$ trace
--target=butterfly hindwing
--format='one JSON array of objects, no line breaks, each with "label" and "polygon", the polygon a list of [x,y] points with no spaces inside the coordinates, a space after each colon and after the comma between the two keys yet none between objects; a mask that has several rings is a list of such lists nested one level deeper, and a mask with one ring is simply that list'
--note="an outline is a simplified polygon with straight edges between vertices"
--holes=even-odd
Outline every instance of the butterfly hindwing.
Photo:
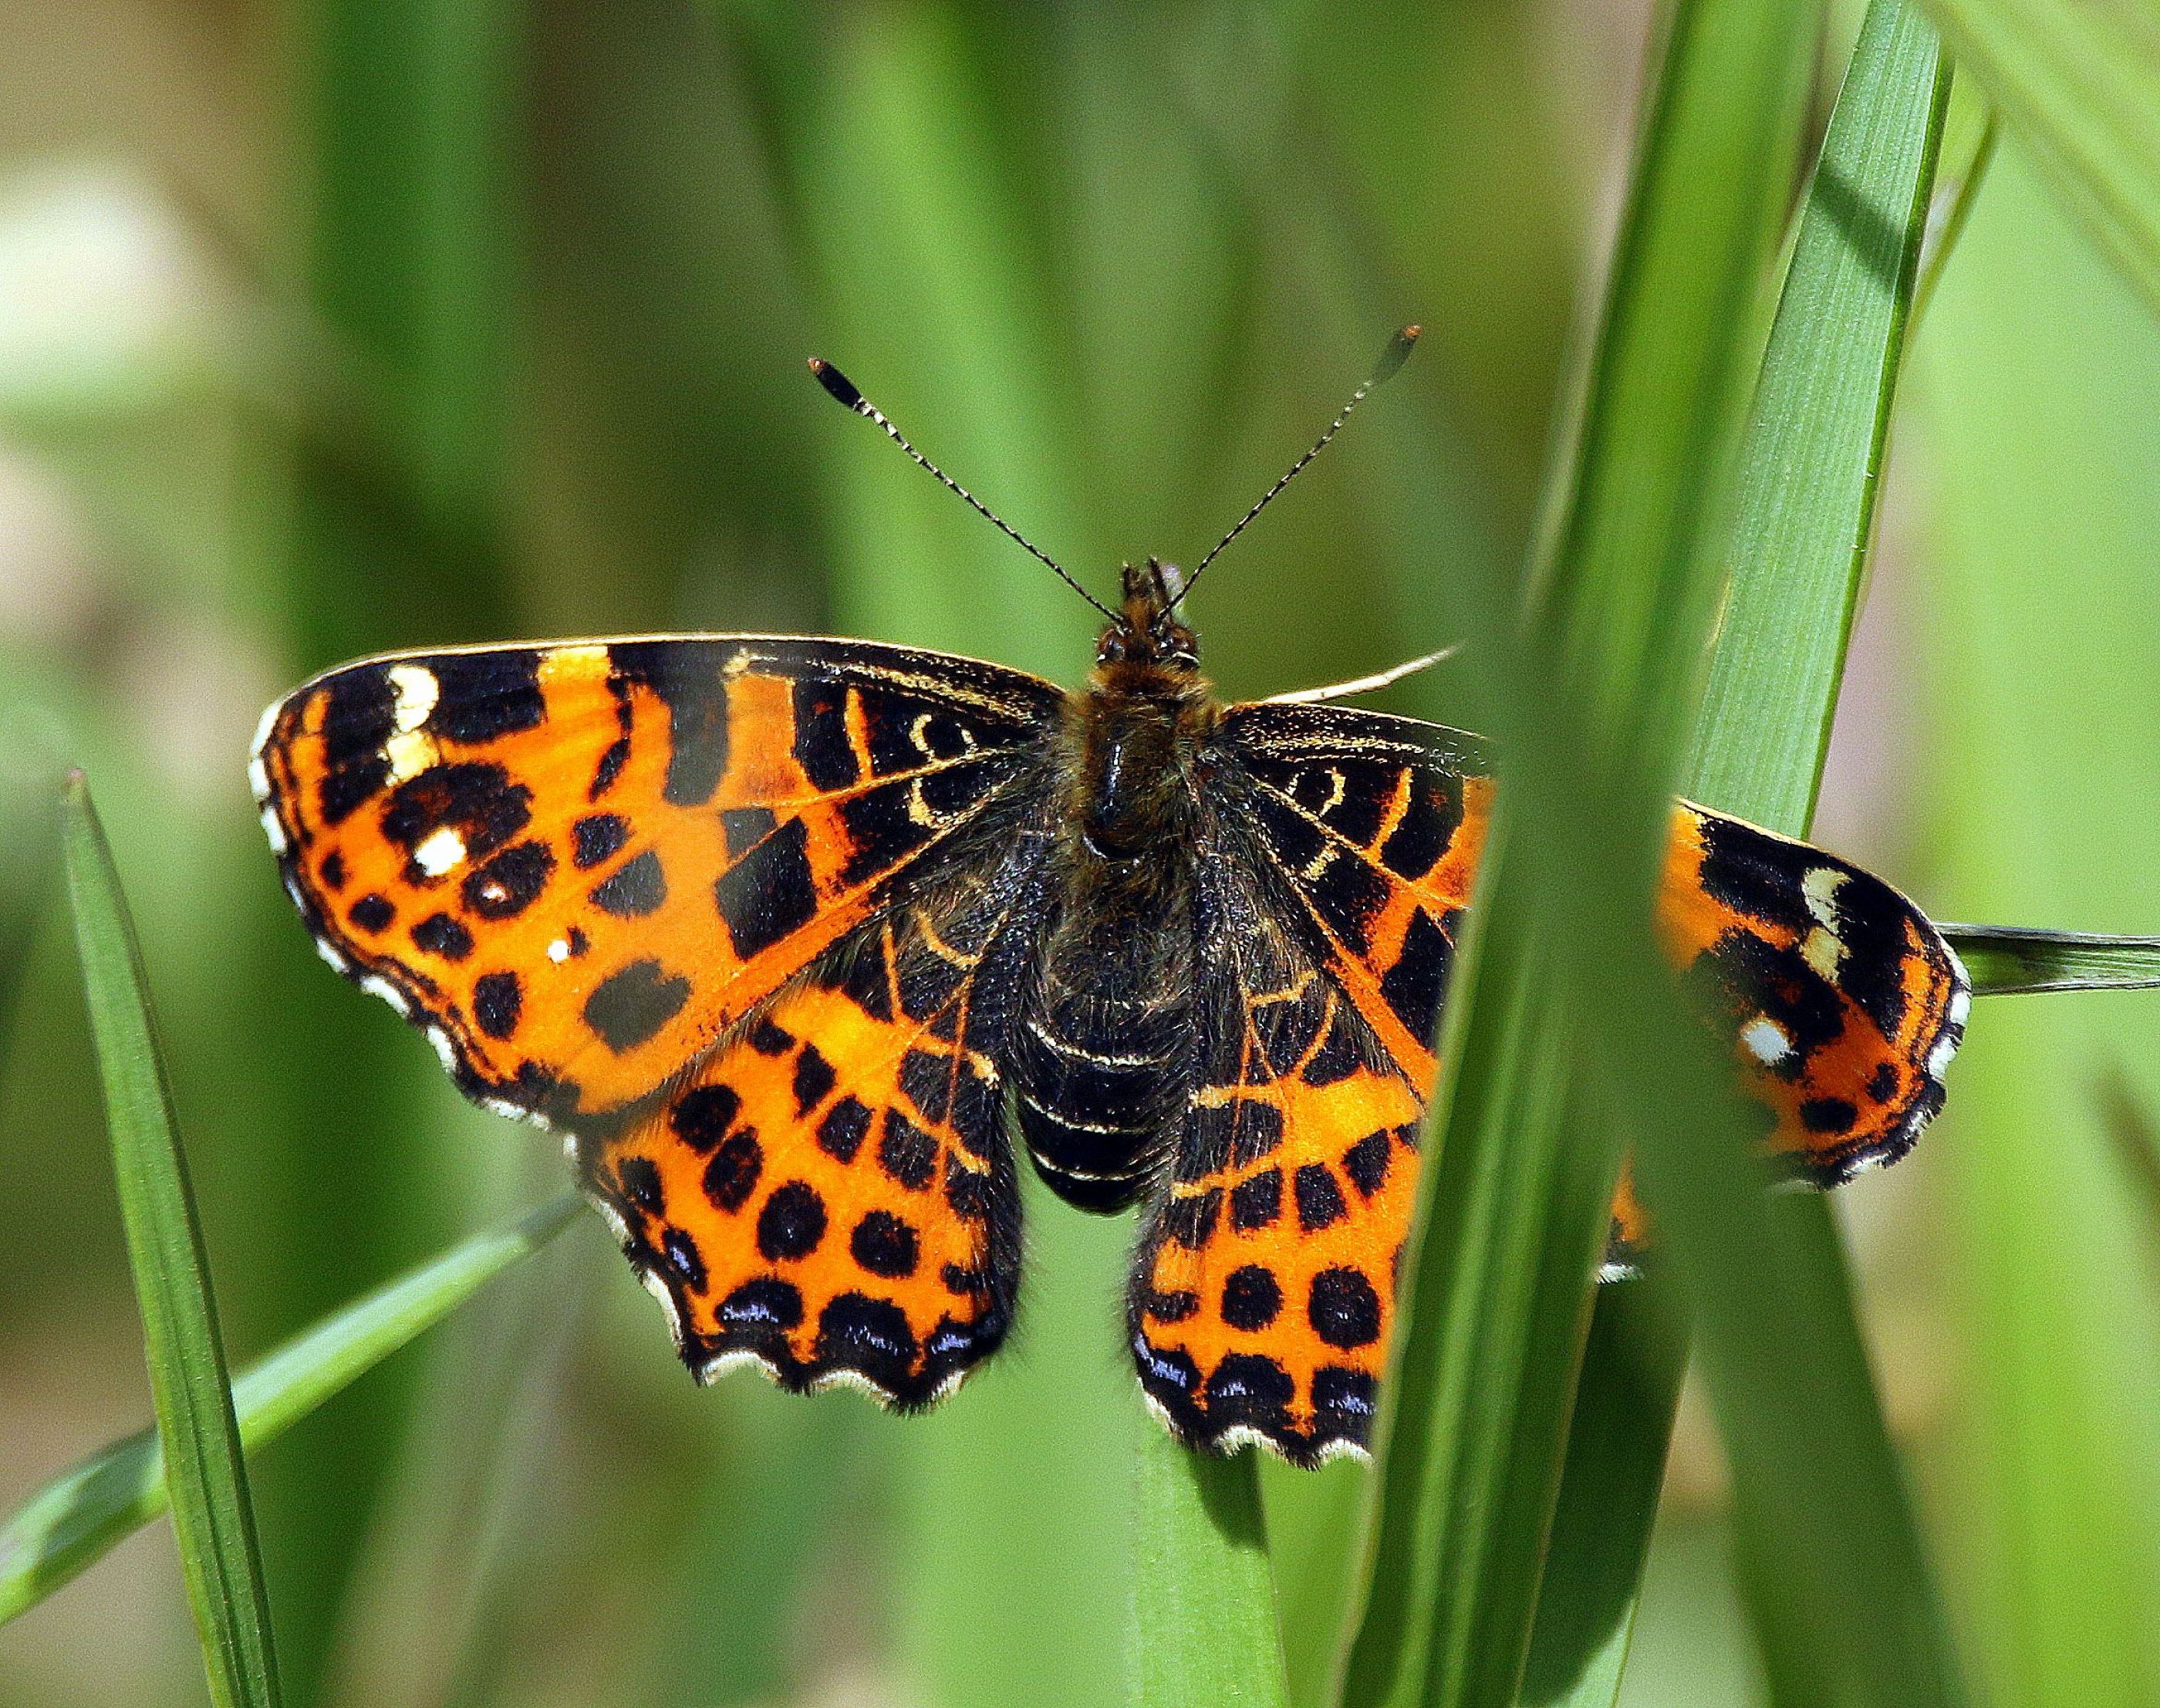
[{"label": "butterfly hindwing", "polygon": [[965,874],[858,934],[759,1011],[672,1091],[659,1116],[579,1146],[585,1185],[618,1228],[627,1255],[667,1309],[683,1358],[703,1380],[747,1360],[794,1389],[849,1381],[903,1408],[933,1404],[1000,1344],[1010,1321],[1020,1275],[1020,1215],[999,1068],[1029,950],[1024,921],[1040,890],[1041,834],[1023,830],[989,875]]},{"label": "butterfly hindwing", "polygon": [[290,890],[328,958],[425,1027],[466,1092],[510,1112],[569,1125],[649,1098],[820,953],[874,917],[902,875],[1033,776],[1062,698],[1052,684],[992,665],[868,643],[756,636],[688,636],[406,654],[349,665],[300,688],[265,717],[255,784]]},{"label": "butterfly hindwing", "polygon": [[1228,838],[1223,847],[1202,849],[1196,888],[1197,1062],[1167,1181],[1157,1189],[1136,1257],[1128,1320],[1143,1389],[1181,1440],[1222,1450],[1254,1438],[1305,1465],[1364,1443],[1392,1321],[1399,1253],[1413,1194],[1420,1089],[1380,1044],[1349,999],[1283,924],[1264,877]]}]

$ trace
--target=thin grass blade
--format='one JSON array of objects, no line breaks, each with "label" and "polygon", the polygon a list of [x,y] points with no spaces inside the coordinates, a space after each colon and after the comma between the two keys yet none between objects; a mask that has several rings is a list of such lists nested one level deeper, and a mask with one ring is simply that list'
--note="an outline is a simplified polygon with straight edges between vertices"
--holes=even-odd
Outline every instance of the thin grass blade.
[{"label": "thin grass blade", "polygon": [[1964,962],[1976,994],[2007,994],[2087,989],[2137,989],[2160,987],[2160,937],[2114,936],[2006,927],[1942,925],[1940,930]]},{"label": "thin grass blade", "polygon": [[[243,1451],[253,1452],[466,1301],[489,1281],[539,1249],[573,1219],[581,1201],[567,1194],[506,1226],[481,1234],[361,1298],[305,1331],[240,1373],[231,1384],[233,1408]],[[13,1617],[80,1574],[130,1533],[168,1509],[164,1456],[153,1430],[145,1430],[102,1448],[31,1498],[0,1532],[0,1624]]]},{"label": "thin grass blade", "polygon": [[1683,3],[1674,10],[1642,135],[1574,455],[1560,490],[1527,645],[1510,645],[1514,601],[1495,587],[1472,658],[1505,660],[1485,685],[1511,761],[1501,818],[1483,856],[1477,927],[1455,968],[1441,1053],[1451,1066],[1427,1138],[1420,1223],[1404,1263],[1411,1292],[1394,1332],[1360,1621],[1347,1653],[1338,1700],[1354,1704],[1508,1704],[1521,1682],[1623,1130],[1583,1094],[1579,1053],[1602,1002],[1570,960],[1605,961],[1647,913],[1669,789],[1718,579],[1729,485],[1798,143],[1815,16],[1806,4]]},{"label": "thin grass blade", "polygon": [[[1690,796],[1789,834],[1804,834],[1810,821],[1872,532],[1872,518],[1950,78],[1931,25],[1899,0],[1876,0],[1866,18],[1815,172],[1764,362],[1741,470],[1732,568],[1683,786]],[[1640,1299],[1650,1282],[1604,1290],[1593,1319],[1524,1694],[1525,1702],[1609,1708],[1617,1690],[1685,1358],[1669,1301]]]},{"label": "thin grass blade", "polygon": [[114,865],[81,773],[73,773],[64,789],[63,845],[92,1031],[104,1089],[126,1238],[143,1326],[159,1435],[168,1458],[175,1535],[214,1700],[222,1708],[274,1708],[280,1699],[269,1612],[241,1446],[199,1225],[148,1005],[140,957]]},{"label": "thin grass blade", "polygon": [[1254,1448],[1226,1456],[1190,1452],[1158,1430],[1143,1436],[1135,1480],[1135,1703],[1145,1708],[1172,1708],[1190,1701],[1277,1708],[1289,1700],[1277,1624],[1275,1590]]},{"label": "thin grass blade", "polygon": [[1960,63],[1972,73],[2039,163],[2058,195],[2152,304],[2160,308],[2160,14],[2145,0],[1925,0]]}]

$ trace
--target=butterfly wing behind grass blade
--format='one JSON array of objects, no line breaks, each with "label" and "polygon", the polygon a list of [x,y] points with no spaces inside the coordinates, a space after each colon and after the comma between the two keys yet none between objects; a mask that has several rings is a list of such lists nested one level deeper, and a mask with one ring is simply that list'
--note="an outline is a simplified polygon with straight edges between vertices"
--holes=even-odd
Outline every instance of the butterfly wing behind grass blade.
[{"label": "butterfly wing behind grass blade", "polygon": [[[1364,1444],[1414,1194],[1418,1123],[1438,1069],[1430,1046],[1492,799],[1477,743],[1457,732],[1368,711],[1277,704],[1235,706],[1224,718],[1208,782],[1220,821],[1198,859],[1200,1067],[1171,1176],[1144,1233],[1128,1311],[1144,1389],[1181,1438],[1218,1448],[1258,1439],[1299,1464]],[[1675,807],[1659,902],[1660,939],[1706,1020],[1728,1041],[1744,1086],[1766,1110],[1765,1150],[1784,1172],[1826,1188],[1904,1155],[1943,1100],[1942,1073],[1961,1038],[1970,988],[1955,955],[1919,910],[1882,881],[1821,850],[1681,802]],[[1606,1274],[1624,1275],[1649,1232],[1631,1187],[1623,1182]]]}]

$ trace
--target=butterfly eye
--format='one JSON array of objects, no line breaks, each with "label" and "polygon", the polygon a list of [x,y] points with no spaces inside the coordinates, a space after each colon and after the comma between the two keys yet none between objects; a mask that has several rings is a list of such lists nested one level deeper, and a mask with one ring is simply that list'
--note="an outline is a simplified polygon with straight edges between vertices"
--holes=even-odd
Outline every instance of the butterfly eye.
[{"label": "butterfly eye", "polygon": [[1123,634],[1118,631],[1113,630],[1104,635],[1098,646],[1098,663],[1114,663],[1124,662],[1128,655],[1128,647]]}]

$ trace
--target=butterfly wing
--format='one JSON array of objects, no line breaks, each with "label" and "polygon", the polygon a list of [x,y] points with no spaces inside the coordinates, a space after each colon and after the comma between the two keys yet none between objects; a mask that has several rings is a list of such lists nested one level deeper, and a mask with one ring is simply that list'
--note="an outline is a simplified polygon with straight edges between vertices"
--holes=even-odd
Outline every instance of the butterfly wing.
[{"label": "butterfly wing", "polygon": [[1010,1321],[1020,1273],[1020,1215],[998,1066],[1031,952],[1027,924],[1039,903],[1047,833],[1039,823],[1019,828],[991,859],[972,864],[835,948],[698,1063],[671,1093],[658,1118],[580,1141],[578,1155],[587,1187],[615,1226],[627,1256],[667,1311],[681,1355],[702,1381],[747,1361],[794,1390],[847,1382],[904,1409],[934,1404],[1000,1344]]},{"label": "butterfly wing", "polygon": [[[1203,763],[1222,823],[1216,847],[1202,850],[1202,887],[1231,911],[1226,929],[1202,929],[1202,1067],[1170,1191],[1143,1238],[1130,1314],[1143,1384],[1183,1437],[1221,1444],[1252,1435],[1301,1463],[1362,1443],[1393,1311],[1395,1263],[1413,1200],[1417,1124],[1437,1070],[1432,1046],[1462,908],[1467,904],[1492,805],[1484,756],[1472,737],[1411,720],[1342,708],[1262,703],[1231,707]],[[1815,849],[1685,804],[1677,808],[1658,910],[1661,941],[1711,1020],[1730,1040],[1747,1088],[1771,1111],[1770,1149],[1800,1176],[1826,1186],[1902,1155],[1942,1100],[1940,1074],[1961,1036],[1967,989],[1954,956],[1919,911],[1878,880]],[[1273,1103],[1267,1163],[1224,1150],[1203,1106],[1215,1098]],[[1285,1181],[1307,1181],[1319,1215],[1300,1217],[1289,1195],[1272,1223],[1240,1228],[1235,1194],[1275,1169]],[[1646,1233],[1639,1206],[1625,1184],[1616,1204],[1611,1273],[1620,1273]],[[1285,1043],[1259,1050],[1263,1015],[1293,1042],[1311,1031],[1332,1041],[1308,1062]],[[1247,1088],[1253,1061],[1264,1062],[1264,1097]],[[1328,1331],[1374,1338],[1355,1347],[1328,1339]],[[1315,988],[1298,984],[1306,965],[1324,975]],[[1278,1302],[1264,1321],[1253,1299]]]},{"label": "butterfly wing", "polygon": [[466,1092],[503,1112],[567,1125],[649,1099],[818,955],[875,918],[898,885],[1035,776],[1062,698],[1053,684],[993,665],[866,643],[755,636],[590,641],[400,655],[350,664],[305,685],[267,714],[252,777],[286,884],[329,960],[423,1027]]},{"label": "butterfly wing", "polygon": [[1432,1044],[1462,908],[1467,902],[1490,797],[1468,738],[1443,749],[1429,726],[1332,708],[1233,707],[1203,765],[1203,794],[1213,808],[1196,865],[1197,1071],[1168,1186],[1152,1209],[1137,1258],[1128,1317],[1144,1389],[1183,1440],[1220,1447],[1256,1438],[1300,1464],[1363,1446],[1392,1324],[1399,1254],[1414,1201],[1418,1127],[1436,1068]]},{"label": "butterfly wing", "polygon": [[[1918,907],[1881,880],[1825,851],[1684,802],[1675,805],[1656,914],[1660,942],[1709,1020],[1728,1040],[1747,1089],[1773,1114],[1768,1149],[1795,1176],[1826,1187],[1903,1155],[1943,1101],[1942,1074],[1962,1037],[1970,987],[1953,952]],[[1467,900],[1492,797],[1483,778],[1456,774],[1483,760],[1472,739],[1434,725],[1357,710],[1263,704],[1232,708],[1223,729],[1254,781],[1254,822],[1277,873],[1295,893],[1329,967],[1391,1048],[1415,1066],[1389,1017],[1428,1052],[1445,967],[1452,915]]]},{"label": "butterfly wing", "polygon": [[1365,1441],[1391,1324],[1399,1249],[1410,1219],[1422,1090],[1285,921],[1283,901],[1255,858],[1227,828],[1202,848],[1195,887],[1197,1066],[1168,1180],[1158,1184],[1141,1235],[1128,1304],[1129,1331],[1145,1394],[1181,1441],[1222,1450],[1258,1439],[1295,1462],[1309,1465]]}]

